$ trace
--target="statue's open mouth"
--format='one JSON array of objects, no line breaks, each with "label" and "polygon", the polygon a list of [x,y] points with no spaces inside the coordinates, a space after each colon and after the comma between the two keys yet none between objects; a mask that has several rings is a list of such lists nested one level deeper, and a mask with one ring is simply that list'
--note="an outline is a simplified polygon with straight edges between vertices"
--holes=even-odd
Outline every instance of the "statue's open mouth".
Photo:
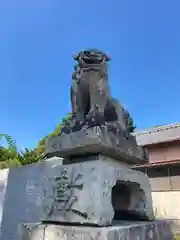
[{"label": "statue's open mouth", "polygon": [[91,66],[96,68],[97,66],[109,61],[110,59],[107,55],[100,51],[94,50],[85,50],[87,51],[82,51],[77,55],[74,56],[74,60],[78,61],[80,65],[84,67],[85,68],[87,68]]},{"label": "statue's open mouth", "polygon": [[103,62],[104,58],[102,55],[89,53],[89,54],[84,55],[82,58],[83,62],[87,64],[92,64],[90,65],[95,64],[101,64]]}]

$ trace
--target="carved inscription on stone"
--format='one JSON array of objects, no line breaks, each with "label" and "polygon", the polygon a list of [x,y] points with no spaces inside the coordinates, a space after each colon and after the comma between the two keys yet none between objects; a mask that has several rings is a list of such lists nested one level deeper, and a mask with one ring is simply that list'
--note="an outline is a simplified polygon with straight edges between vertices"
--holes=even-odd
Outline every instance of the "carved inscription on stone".
[{"label": "carved inscription on stone", "polygon": [[72,206],[73,208],[74,203],[78,201],[78,196],[76,196],[74,190],[82,190],[84,185],[83,180],[83,175],[80,173],[68,172],[68,168],[63,168],[59,176],[54,177],[53,196],[53,201],[48,215],[50,217],[56,213],[60,211],[61,212],[68,212],[73,211]]}]

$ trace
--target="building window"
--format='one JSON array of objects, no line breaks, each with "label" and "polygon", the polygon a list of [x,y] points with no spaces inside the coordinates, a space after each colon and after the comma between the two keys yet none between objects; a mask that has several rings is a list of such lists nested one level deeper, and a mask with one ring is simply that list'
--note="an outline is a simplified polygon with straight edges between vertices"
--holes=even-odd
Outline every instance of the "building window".
[{"label": "building window", "polygon": [[173,166],[169,167],[170,172],[170,176],[180,176],[180,166]]},{"label": "building window", "polygon": [[170,181],[168,167],[157,167],[155,168],[151,168],[147,169],[147,175],[149,176],[151,185],[152,191],[170,191],[171,189],[171,183]]},{"label": "building window", "polygon": [[147,171],[147,175],[151,178],[167,177],[169,176],[168,169],[167,167],[155,167],[153,168],[148,168]]}]

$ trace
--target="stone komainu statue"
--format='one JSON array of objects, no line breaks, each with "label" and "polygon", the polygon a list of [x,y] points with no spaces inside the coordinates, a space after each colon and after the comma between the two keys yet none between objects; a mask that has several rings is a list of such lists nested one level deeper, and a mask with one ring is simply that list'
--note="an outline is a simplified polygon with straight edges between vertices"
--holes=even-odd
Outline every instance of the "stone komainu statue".
[{"label": "stone komainu statue", "polygon": [[123,131],[128,132],[128,125],[130,120],[130,116],[129,114],[116,99],[112,98],[110,94],[110,89],[108,81],[108,61],[110,60],[108,56],[102,52],[97,50],[86,50],[81,52],[73,58],[79,63],[75,67],[75,71],[72,76],[71,97],[72,110],[73,114],[77,121],[82,121],[86,118],[92,118],[98,114],[103,118],[105,122],[110,123],[117,123],[118,125]]}]

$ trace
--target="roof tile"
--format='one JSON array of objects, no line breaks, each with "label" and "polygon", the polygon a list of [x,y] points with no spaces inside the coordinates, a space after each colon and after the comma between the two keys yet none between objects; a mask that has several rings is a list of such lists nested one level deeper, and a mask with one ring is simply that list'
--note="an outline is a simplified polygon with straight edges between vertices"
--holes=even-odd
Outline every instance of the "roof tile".
[{"label": "roof tile", "polygon": [[136,138],[138,145],[143,146],[160,143],[165,142],[173,141],[176,140],[180,140],[180,123],[176,123],[178,124],[171,124],[153,128],[141,131],[138,131],[132,134],[136,136]]}]

